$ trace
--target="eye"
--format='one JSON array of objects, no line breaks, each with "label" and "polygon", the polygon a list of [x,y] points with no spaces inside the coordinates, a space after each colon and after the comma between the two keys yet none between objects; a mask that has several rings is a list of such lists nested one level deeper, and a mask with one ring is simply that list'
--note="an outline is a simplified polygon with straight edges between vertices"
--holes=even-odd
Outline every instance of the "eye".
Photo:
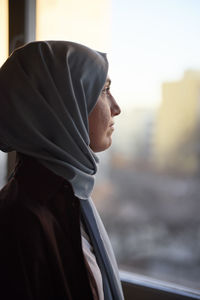
[{"label": "eye", "polygon": [[104,94],[110,94],[110,87],[107,87],[103,89],[102,92]]}]

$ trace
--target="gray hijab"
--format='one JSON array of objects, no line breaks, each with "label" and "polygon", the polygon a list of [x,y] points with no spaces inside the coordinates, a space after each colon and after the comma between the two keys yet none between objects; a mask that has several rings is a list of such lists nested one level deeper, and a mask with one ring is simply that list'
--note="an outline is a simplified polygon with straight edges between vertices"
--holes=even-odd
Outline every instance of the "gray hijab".
[{"label": "gray hijab", "polygon": [[88,116],[95,105],[106,80],[108,68],[108,63],[105,54],[94,51],[82,45],[64,41],[48,41],[44,42],[32,42],[16,50],[12,54],[0,69],[0,99],[1,103],[0,114],[0,150],[7,152],[14,150],[36,158],[49,169],[68,180],[72,185],[75,195],[81,199],[87,199],[90,195],[93,188],[98,159],[89,146],[88,121]]}]

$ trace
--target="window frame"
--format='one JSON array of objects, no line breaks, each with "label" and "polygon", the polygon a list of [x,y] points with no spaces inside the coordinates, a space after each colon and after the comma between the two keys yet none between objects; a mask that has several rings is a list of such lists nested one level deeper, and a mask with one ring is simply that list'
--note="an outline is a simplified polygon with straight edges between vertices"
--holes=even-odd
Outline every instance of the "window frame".
[{"label": "window frame", "polygon": [[137,274],[124,271],[120,271],[120,277],[122,284],[123,289],[125,298],[127,300],[135,299],[142,300],[151,299],[158,300],[162,299],[163,300],[185,300],[200,299],[200,291],[192,289],[187,288],[184,286],[180,286],[175,284],[154,279],[150,278],[151,277],[144,276]]},{"label": "window frame", "polygon": [[[166,282],[161,281],[149,278],[145,276],[124,271],[120,271],[120,278],[121,280],[125,298],[126,300],[130,300],[135,299],[135,300],[152,299],[156,300],[160,299],[165,300],[179,300],[200,299],[200,291],[191,289]],[[35,40],[36,24],[36,0],[9,0],[9,53],[11,53],[16,47],[28,42]],[[8,173],[13,169],[14,159],[12,161],[8,156],[8,162],[11,161],[11,165],[8,163],[9,168]]]}]

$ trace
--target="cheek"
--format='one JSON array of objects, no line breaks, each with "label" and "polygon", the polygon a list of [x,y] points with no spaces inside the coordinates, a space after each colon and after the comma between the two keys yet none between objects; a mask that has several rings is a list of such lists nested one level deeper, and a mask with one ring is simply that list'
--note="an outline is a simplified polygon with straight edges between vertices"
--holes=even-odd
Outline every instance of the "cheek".
[{"label": "cheek", "polygon": [[106,108],[108,107],[102,107],[102,109],[99,113],[98,117],[98,121],[97,126],[99,126],[99,130],[101,128],[102,131],[105,131],[108,127],[110,120],[110,114],[108,109]]},{"label": "cheek", "polygon": [[109,104],[107,100],[103,98],[101,101],[99,101],[97,108],[97,112],[99,120],[99,121],[102,125],[107,126],[109,124],[111,116],[111,113]]},{"label": "cheek", "polygon": [[100,102],[99,102],[97,106],[95,108],[93,112],[92,120],[93,122],[92,131],[101,134],[105,133],[105,132],[108,127],[110,120],[110,110],[107,104],[108,103]]},{"label": "cheek", "polygon": [[89,117],[89,127],[90,143],[90,147],[95,151],[101,151],[106,149],[110,144],[110,139],[108,142],[107,140],[109,136],[110,138],[110,132],[109,127],[111,116],[109,105],[105,102],[101,101],[99,101],[92,112]]}]

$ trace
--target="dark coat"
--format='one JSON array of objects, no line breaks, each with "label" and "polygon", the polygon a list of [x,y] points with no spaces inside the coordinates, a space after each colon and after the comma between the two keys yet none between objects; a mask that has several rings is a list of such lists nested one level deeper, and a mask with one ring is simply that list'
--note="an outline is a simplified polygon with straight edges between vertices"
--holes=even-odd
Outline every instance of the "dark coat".
[{"label": "dark coat", "polygon": [[65,179],[56,175],[41,165],[35,159],[24,156],[18,163],[13,176],[5,187],[0,191],[0,298],[3,300],[17,299],[24,300],[82,300],[98,299],[96,285],[88,265],[84,258],[81,244],[80,223],[80,206],[79,199],[74,196],[71,186]]}]

